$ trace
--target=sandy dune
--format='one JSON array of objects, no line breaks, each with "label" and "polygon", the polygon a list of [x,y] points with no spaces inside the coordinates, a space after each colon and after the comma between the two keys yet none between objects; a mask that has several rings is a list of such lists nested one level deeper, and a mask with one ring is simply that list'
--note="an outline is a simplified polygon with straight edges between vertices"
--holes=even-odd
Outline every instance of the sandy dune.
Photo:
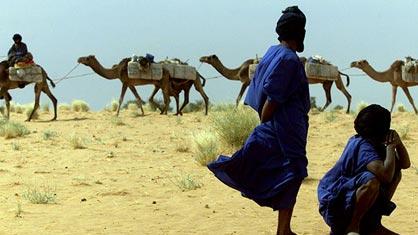
[{"label": "sandy dune", "polygon": [[[193,132],[205,128],[209,122],[209,118],[200,113],[186,114],[182,117],[164,116],[149,112],[145,117],[132,117],[125,110],[121,116],[125,125],[117,126],[111,121],[112,113],[104,112],[84,113],[60,112],[59,121],[51,123],[39,121],[24,123],[32,133],[22,138],[7,140],[1,138],[0,153],[0,234],[275,234],[277,214],[268,208],[262,208],[221,183],[205,168],[194,162],[191,146],[185,153]],[[299,234],[328,234],[328,229],[317,211],[316,187],[320,178],[337,160],[347,140],[353,133],[353,116],[339,113],[334,116],[328,112],[311,116],[308,149],[309,159],[309,174],[300,191],[291,227]],[[394,199],[398,206],[392,217],[384,219],[384,224],[401,234],[418,234],[418,169],[411,168],[404,171],[404,176]],[[418,166],[418,117],[410,113],[394,113],[394,128],[408,130],[408,139],[404,141],[410,152],[412,162]],[[49,186],[56,194],[56,204],[32,204],[22,197],[28,187],[40,187]],[[200,189],[183,192],[175,185],[177,177],[190,173],[204,185]],[[73,132],[85,139],[86,149],[72,149],[69,140]],[[48,130],[56,131],[57,136],[47,140],[43,140],[43,133]],[[24,115],[12,113],[12,120],[24,121]],[[19,204],[21,208],[20,218],[15,216]],[[41,120],[49,118],[50,114],[41,114]],[[14,150],[13,145],[21,149]]]}]

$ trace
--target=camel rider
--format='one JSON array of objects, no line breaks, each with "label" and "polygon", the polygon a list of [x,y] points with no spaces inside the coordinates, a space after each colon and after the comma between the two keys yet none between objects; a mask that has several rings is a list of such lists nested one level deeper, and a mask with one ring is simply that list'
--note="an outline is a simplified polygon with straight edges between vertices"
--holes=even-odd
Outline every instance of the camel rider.
[{"label": "camel rider", "polygon": [[15,63],[26,60],[31,60],[33,59],[27,57],[31,57],[30,54],[29,55],[26,44],[22,42],[22,36],[19,34],[15,34],[13,37],[14,44],[11,47],[8,52],[8,58],[10,66],[13,66]]}]

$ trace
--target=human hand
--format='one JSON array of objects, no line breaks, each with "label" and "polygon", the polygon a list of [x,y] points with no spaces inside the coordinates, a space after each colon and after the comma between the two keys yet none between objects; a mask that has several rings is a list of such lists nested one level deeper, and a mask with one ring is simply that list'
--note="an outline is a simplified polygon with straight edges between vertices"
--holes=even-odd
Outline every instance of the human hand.
[{"label": "human hand", "polygon": [[389,146],[390,145],[392,145],[396,147],[397,146],[401,143],[401,140],[398,133],[394,130],[390,129],[392,130],[389,130],[388,135],[387,133],[385,144]]}]

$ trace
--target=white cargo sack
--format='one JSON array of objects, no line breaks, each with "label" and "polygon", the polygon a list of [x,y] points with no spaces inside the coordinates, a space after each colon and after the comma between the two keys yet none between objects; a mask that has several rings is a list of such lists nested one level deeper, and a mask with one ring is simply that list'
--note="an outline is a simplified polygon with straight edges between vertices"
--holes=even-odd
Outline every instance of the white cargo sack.
[{"label": "white cargo sack", "polygon": [[184,65],[175,63],[165,63],[161,66],[169,72],[171,78],[181,79],[190,80],[195,80],[197,77],[197,73],[196,68],[188,65]]},{"label": "white cargo sack", "polygon": [[141,67],[139,63],[140,62],[135,62],[132,61],[128,62],[128,76],[130,79],[134,79],[155,80],[161,80],[163,75],[163,66],[160,64],[152,63],[150,64],[150,68],[146,69]]},{"label": "white cargo sack", "polygon": [[338,67],[328,64],[313,63],[308,61],[307,61],[305,65],[305,70],[307,77],[322,80],[331,80],[333,81],[338,79],[339,74]]},{"label": "white cargo sack", "polygon": [[402,80],[406,82],[418,82],[418,61],[414,60],[409,60],[411,61],[407,61],[402,67]]},{"label": "white cargo sack", "polygon": [[43,78],[42,72],[42,68],[40,66],[36,65],[32,65],[32,66],[21,68],[10,67],[9,70],[9,79],[12,81],[30,82],[31,83],[33,82],[38,83],[42,82]]},{"label": "white cargo sack", "polygon": [[258,64],[250,64],[249,67],[249,79],[252,80],[255,74],[256,70]]}]

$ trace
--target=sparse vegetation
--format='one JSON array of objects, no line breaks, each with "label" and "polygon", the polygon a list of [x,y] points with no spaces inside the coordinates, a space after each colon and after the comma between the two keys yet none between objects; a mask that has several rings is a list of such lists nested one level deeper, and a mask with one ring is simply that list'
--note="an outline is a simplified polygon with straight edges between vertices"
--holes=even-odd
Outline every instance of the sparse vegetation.
[{"label": "sparse vegetation", "polygon": [[25,108],[25,107],[19,104],[16,104],[14,110],[16,113],[21,114],[24,112]]},{"label": "sparse vegetation", "polygon": [[84,138],[81,137],[75,134],[71,135],[71,136],[69,141],[73,149],[84,149],[86,148],[85,143],[85,142]]},{"label": "sparse vegetation", "polygon": [[219,153],[219,140],[215,134],[211,132],[207,131],[202,131],[194,136],[193,140],[194,142],[194,158],[200,165],[205,166],[209,163],[216,159],[216,158]]},{"label": "sparse vegetation", "polygon": [[125,125],[125,124],[121,118],[120,117],[112,116],[111,119],[111,123],[115,126],[121,126]]},{"label": "sparse vegetation", "polygon": [[42,112],[47,113],[49,113],[50,109],[49,104],[44,104],[41,106]]},{"label": "sparse vegetation", "polygon": [[177,187],[183,191],[186,191],[195,190],[202,187],[202,184],[191,175],[189,174],[184,174],[186,175],[182,175],[176,178],[175,182],[173,182]]},{"label": "sparse vegetation", "polygon": [[334,122],[336,119],[336,115],[334,111],[329,111],[331,112],[325,112],[325,121],[328,123]]},{"label": "sparse vegetation", "polygon": [[[25,110],[26,117],[29,118],[33,111],[33,107],[28,105]],[[33,119],[35,120],[39,118],[39,115],[38,110],[36,110],[33,115],[32,118]]]},{"label": "sparse vegetation", "polygon": [[369,104],[365,103],[367,102],[361,101],[360,102],[357,106],[357,113],[359,113],[362,109],[366,108]]},{"label": "sparse vegetation", "polygon": [[66,103],[63,103],[58,105],[58,109],[61,111],[69,111],[71,110],[71,106],[70,105]]},{"label": "sparse vegetation", "polygon": [[184,113],[199,112],[205,109],[205,105],[203,100],[200,100],[195,102],[191,102],[181,111]]},{"label": "sparse vegetation", "polygon": [[216,133],[220,136],[221,140],[233,147],[238,147],[242,145],[256,126],[259,124],[259,119],[257,115],[254,111],[247,107],[240,107],[232,111],[223,111],[217,113],[211,117],[212,121],[212,126]]},{"label": "sparse vegetation", "polygon": [[42,136],[43,140],[49,140],[57,136],[57,132],[49,130],[47,130],[43,132]]},{"label": "sparse vegetation", "polygon": [[188,146],[184,144],[178,144],[176,148],[176,152],[185,153],[190,151],[190,150],[189,146]]},{"label": "sparse vegetation", "polygon": [[409,133],[410,129],[408,124],[403,126],[402,125],[399,129],[398,127],[398,133],[400,137],[402,140],[406,140],[409,139]]},{"label": "sparse vegetation", "polygon": [[88,112],[90,109],[89,105],[84,101],[82,100],[74,100],[71,105],[72,110],[76,112]]},{"label": "sparse vegetation", "polygon": [[219,104],[213,105],[210,106],[210,111],[215,112],[232,112],[237,109],[235,105],[233,104],[227,103],[229,104],[223,103]]},{"label": "sparse vegetation", "polygon": [[319,110],[318,105],[317,107],[316,97],[310,97],[310,106],[312,110],[313,108]]},{"label": "sparse vegetation", "polygon": [[27,135],[30,133],[28,129],[23,125],[19,123],[8,121],[7,121],[3,119],[1,120],[0,121],[0,136],[2,136],[6,139],[8,139],[20,137],[26,135]]},{"label": "sparse vegetation", "polygon": [[344,109],[345,108],[341,105],[336,105],[333,109],[333,111],[339,111]]},{"label": "sparse vegetation", "polygon": [[403,104],[399,104],[397,107],[397,111],[400,112],[407,112],[406,108]]},{"label": "sparse vegetation", "polygon": [[53,192],[56,191],[51,188],[46,186],[43,186],[38,188],[36,187],[29,188],[24,192],[22,196],[30,202],[34,204],[48,204],[55,203],[56,196],[57,195]]},{"label": "sparse vegetation", "polygon": [[12,150],[17,151],[21,150],[21,147],[19,143],[17,142],[12,142],[11,147],[12,145]]}]

